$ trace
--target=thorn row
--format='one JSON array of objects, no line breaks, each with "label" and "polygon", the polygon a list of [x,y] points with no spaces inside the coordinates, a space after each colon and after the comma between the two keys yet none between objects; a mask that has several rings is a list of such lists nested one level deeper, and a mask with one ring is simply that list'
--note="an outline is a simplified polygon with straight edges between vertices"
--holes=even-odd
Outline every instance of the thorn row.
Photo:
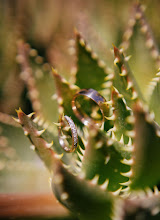
[{"label": "thorn row", "polygon": [[21,41],[18,45],[18,54],[21,58],[20,66],[22,70],[21,75],[22,80],[26,83],[27,87],[29,92],[28,93],[32,102],[33,108],[39,115],[40,113],[41,105],[39,99],[39,93],[36,87],[35,79],[33,77],[33,73],[31,67],[30,67],[28,58],[29,52],[27,45],[22,42]]}]

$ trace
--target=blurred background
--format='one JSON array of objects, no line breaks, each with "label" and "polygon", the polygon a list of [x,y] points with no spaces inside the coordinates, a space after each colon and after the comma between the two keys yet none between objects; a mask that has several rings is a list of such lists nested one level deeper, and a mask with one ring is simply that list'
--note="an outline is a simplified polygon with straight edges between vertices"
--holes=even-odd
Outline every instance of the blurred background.
[{"label": "blurred background", "polygon": [[[52,66],[57,69],[60,74],[64,76],[67,80],[71,81],[71,73],[75,72],[76,60],[75,51],[73,47],[75,35],[73,30],[76,28],[80,31],[85,40],[89,43],[94,52],[97,53],[100,59],[104,60],[109,68],[113,68],[113,56],[111,50],[113,44],[117,46],[121,45],[128,22],[133,10],[134,1],[120,0],[88,0],[86,1],[80,0],[0,0],[0,113],[0,193],[50,193],[49,174],[43,164],[36,155],[30,148],[30,144],[27,138],[25,137],[21,128],[13,126],[11,121],[6,114],[16,116],[15,109],[21,108],[26,113],[30,113],[33,111],[44,114],[46,119],[51,122],[56,122],[58,117],[56,100],[50,100],[55,91],[54,82],[50,74]],[[130,46],[126,52],[127,55],[132,55],[130,65],[139,83],[143,87],[143,83],[148,83],[151,78],[156,74],[157,67],[149,52],[145,46],[145,38],[141,33],[137,24],[130,42]],[[34,100],[29,89],[28,78],[25,77],[19,64],[20,58],[17,47],[21,39],[28,44],[29,52],[29,64],[32,69],[32,79],[34,79],[34,85],[38,94]],[[146,7],[145,14],[148,22],[152,29],[156,43],[160,48],[160,17],[159,19],[160,3],[158,0],[153,1],[148,0],[144,1]],[[145,89],[141,88],[145,94]]]}]

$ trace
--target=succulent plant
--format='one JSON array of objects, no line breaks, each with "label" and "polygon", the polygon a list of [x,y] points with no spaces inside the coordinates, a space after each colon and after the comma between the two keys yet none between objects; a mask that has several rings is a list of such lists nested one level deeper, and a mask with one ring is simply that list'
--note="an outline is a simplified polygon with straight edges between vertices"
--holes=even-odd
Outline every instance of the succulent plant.
[{"label": "succulent plant", "polygon": [[[143,8],[140,4],[136,4],[130,19],[120,47],[113,46],[110,55],[113,59],[115,67],[107,65],[92,49],[91,45],[85,40],[80,32],[76,29],[74,39],[70,40],[70,50],[75,56],[75,62],[69,82],[53,68],[51,73],[49,65],[43,63],[41,57],[23,41],[18,41],[18,51],[17,60],[21,69],[21,78],[26,84],[35,113],[26,114],[19,108],[15,124],[18,128],[20,124],[31,143],[31,147],[39,156],[49,170],[51,178],[51,185],[53,192],[59,201],[79,219],[85,220],[94,219],[108,220],[137,219],[159,219],[160,201],[159,189],[160,177],[159,171],[160,163],[159,157],[160,149],[159,85],[160,73],[150,74],[148,78],[148,85],[141,86],[141,80],[140,73],[133,74],[129,66],[128,48],[134,27],[138,21],[147,40],[146,43],[158,67],[159,65],[159,52],[152,33],[144,15]],[[53,93],[52,83],[55,83],[55,95]]]}]

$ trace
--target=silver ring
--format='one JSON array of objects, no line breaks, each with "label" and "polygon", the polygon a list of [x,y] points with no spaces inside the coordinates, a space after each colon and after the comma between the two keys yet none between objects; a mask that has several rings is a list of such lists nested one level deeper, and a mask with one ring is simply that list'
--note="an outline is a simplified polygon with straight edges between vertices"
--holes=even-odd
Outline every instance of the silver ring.
[{"label": "silver ring", "polygon": [[[94,123],[100,126],[104,120],[104,114],[103,105],[106,101],[104,97],[99,94],[96,90],[92,89],[82,89],[74,95],[72,102],[72,109],[77,118],[85,125],[92,124]],[[79,96],[85,96],[89,98],[95,102],[98,105],[102,115],[102,119],[101,121],[94,119],[90,117],[84,112],[83,111],[78,109],[76,103],[76,98]]]},{"label": "silver ring", "polygon": [[[78,138],[77,129],[73,121],[69,116],[65,115],[62,119],[62,116],[60,120],[60,125],[58,129],[59,141],[60,144],[63,149],[67,152],[72,152],[77,148],[78,142]],[[66,142],[67,142],[66,137],[64,140],[64,136],[62,132],[62,126],[65,127],[67,122],[67,126],[68,124],[71,130],[72,138],[72,145],[73,146],[69,147],[69,142],[67,145]]]}]

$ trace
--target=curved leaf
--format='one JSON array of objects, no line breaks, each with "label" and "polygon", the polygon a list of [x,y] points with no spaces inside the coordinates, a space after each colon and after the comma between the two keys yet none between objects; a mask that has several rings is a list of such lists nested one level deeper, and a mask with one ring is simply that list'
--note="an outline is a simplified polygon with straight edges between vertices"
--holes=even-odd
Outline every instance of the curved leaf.
[{"label": "curved leaf", "polygon": [[115,76],[114,74],[113,84],[124,97],[124,98],[126,101],[128,106],[131,107],[132,107],[133,103],[138,99],[143,100],[143,97],[139,88],[134,77],[124,56],[120,50],[118,48],[114,47],[115,60],[114,63],[118,66],[119,70],[119,72],[115,70]]},{"label": "curved leaf", "polygon": [[109,181],[108,186],[106,184],[106,188],[110,191],[114,191],[118,190],[121,186],[121,183],[127,182],[128,178],[121,175],[121,173],[125,173],[129,171],[131,166],[121,163],[124,158],[128,160],[130,159],[130,153],[126,151],[128,146],[125,146],[117,142],[106,136],[103,132],[98,130],[98,129],[91,126],[89,128],[89,136],[87,137],[88,141],[82,162],[82,169],[85,173],[86,174],[86,178],[92,180],[96,175],[98,184],[103,184],[107,180]]},{"label": "curved leaf", "polygon": [[97,220],[99,219],[104,220],[109,220],[113,219],[111,217],[113,213],[112,210],[114,202],[114,199],[112,195],[108,192],[101,191],[98,187],[92,185],[83,179],[73,175],[63,167],[61,163],[57,163],[55,167],[54,167],[52,183],[52,189],[59,201],[74,213],[81,219],[84,220],[88,220],[92,219]]},{"label": "curved leaf", "polygon": [[135,129],[134,127],[135,132],[134,145],[133,157],[134,161],[132,167],[132,178],[131,176],[132,181],[131,188],[134,189],[143,189],[147,187],[152,187],[160,182],[160,175],[159,170],[160,162],[159,158],[160,152],[160,130],[159,126],[155,124],[151,115],[147,112],[146,112],[142,106],[137,104],[134,111],[135,119]]}]

